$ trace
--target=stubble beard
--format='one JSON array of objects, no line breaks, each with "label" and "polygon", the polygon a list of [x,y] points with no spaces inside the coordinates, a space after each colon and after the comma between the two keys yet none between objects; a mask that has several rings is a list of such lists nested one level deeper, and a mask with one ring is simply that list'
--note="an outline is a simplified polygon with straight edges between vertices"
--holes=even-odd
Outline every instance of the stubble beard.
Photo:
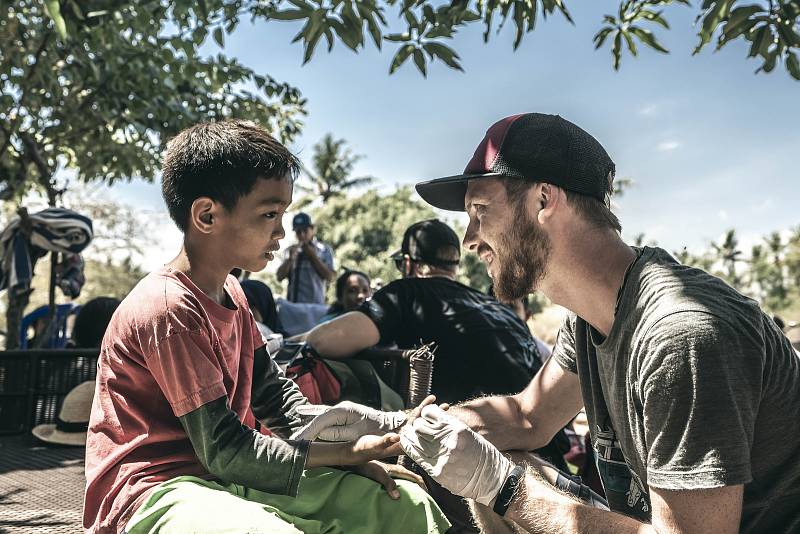
[{"label": "stubble beard", "polygon": [[496,253],[499,264],[499,270],[494,287],[495,293],[498,299],[504,302],[512,302],[523,298],[533,291],[546,273],[546,269],[551,249],[551,243],[549,238],[528,215],[523,202],[514,207],[514,216],[509,229],[501,235]]}]

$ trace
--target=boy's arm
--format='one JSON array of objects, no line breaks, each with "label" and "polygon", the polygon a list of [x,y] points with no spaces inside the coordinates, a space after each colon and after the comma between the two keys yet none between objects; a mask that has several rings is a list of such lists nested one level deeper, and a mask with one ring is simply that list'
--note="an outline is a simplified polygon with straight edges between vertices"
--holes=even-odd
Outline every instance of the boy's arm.
[{"label": "boy's arm", "polygon": [[267,352],[265,345],[255,350],[251,398],[251,404],[255,417],[277,435],[287,437],[304,425],[296,411],[297,406],[309,404],[308,401],[293,381],[287,378]]},{"label": "boy's arm", "polygon": [[305,467],[309,451],[309,442],[303,440],[287,441],[262,435],[243,425],[237,416],[227,405],[227,395],[203,405],[179,418],[202,465],[213,475],[221,479],[270,493],[296,495],[301,475]]},{"label": "boy's arm", "polygon": [[242,424],[238,417],[227,405],[227,396],[223,396],[179,417],[200,462],[211,474],[222,480],[266,492],[293,496],[297,494],[300,478],[304,469],[323,466],[358,465],[374,460],[399,454],[398,437],[395,433],[382,436],[364,436],[358,440],[341,443],[313,443],[303,440],[283,440],[279,438],[264,436]]}]

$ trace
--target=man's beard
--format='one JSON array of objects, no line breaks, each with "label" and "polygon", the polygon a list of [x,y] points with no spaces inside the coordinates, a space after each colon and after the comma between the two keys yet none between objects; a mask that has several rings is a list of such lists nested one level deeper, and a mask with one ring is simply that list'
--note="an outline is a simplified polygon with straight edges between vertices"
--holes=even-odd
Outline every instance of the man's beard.
[{"label": "man's beard", "polygon": [[551,249],[551,242],[546,233],[538,227],[535,221],[531,219],[523,202],[514,207],[514,215],[510,228],[500,236],[496,252],[500,270],[495,281],[494,290],[498,299],[504,302],[512,302],[523,298],[533,291],[546,273],[546,269]]}]

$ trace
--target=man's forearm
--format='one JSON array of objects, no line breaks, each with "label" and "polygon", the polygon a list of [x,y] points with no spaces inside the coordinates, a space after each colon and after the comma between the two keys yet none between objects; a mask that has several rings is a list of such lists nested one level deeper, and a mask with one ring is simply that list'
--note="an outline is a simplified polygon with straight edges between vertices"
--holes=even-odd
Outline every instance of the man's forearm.
[{"label": "man's forearm", "polygon": [[552,436],[538,436],[530,423],[523,415],[518,400],[513,396],[493,396],[479,398],[451,408],[450,413],[460,419],[471,428],[502,451],[511,450],[531,450],[539,448],[548,443]]},{"label": "man's forearm", "polygon": [[597,534],[611,532],[623,534],[654,534],[658,532],[649,525],[623,515],[585,505],[576,499],[562,493],[549,484],[533,469],[529,467],[523,483],[519,487],[505,515],[508,519],[512,520],[531,533]]},{"label": "man's forearm", "polygon": [[326,281],[331,281],[335,274],[319,257],[315,252],[311,252],[308,256],[310,260],[313,267],[319,276]]},{"label": "man's forearm", "polygon": [[290,258],[285,260],[278,268],[276,274],[279,281],[284,280],[288,275],[292,267],[293,263],[292,259]]}]

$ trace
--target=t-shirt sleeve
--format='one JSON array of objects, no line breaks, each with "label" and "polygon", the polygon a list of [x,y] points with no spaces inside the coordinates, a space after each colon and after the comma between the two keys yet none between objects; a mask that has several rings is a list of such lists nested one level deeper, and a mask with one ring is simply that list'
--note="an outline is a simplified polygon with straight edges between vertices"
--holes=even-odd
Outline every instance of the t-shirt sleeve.
[{"label": "t-shirt sleeve", "polygon": [[683,312],[673,314],[661,320],[648,330],[640,352],[643,356],[638,387],[643,413],[644,435],[647,453],[646,466],[649,486],[671,490],[712,488],[748,483],[752,479],[750,456],[760,395],[763,361],[757,344],[747,333],[739,332],[723,319],[701,312]]},{"label": "t-shirt sleeve", "polygon": [[397,280],[385,286],[375,293],[371,299],[362,304],[359,310],[370,318],[376,326],[380,334],[380,344],[395,342],[398,337],[401,326],[402,327],[410,299],[402,280]]},{"label": "t-shirt sleeve", "polygon": [[334,261],[332,249],[326,245],[323,250],[322,256],[321,258],[323,262],[330,270],[334,270]]},{"label": "t-shirt sleeve", "polygon": [[569,313],[564,319],[558,333],[555,345],[552,350],[552,356],[559,365],[566,370],[577,375],[575,339],[576,318],[575,314]]},{"label": "t-shirt sleeve", "polygon": [[197,331],[185,331],[168,336],[159,343],[153,353],[146,357],[146,364],[172,408],[175,415],[180,417],[196,409],[206,403],[227,395],[223,382],[223,375],[219,360],[212,347],[210,337],[201,330]]}]

